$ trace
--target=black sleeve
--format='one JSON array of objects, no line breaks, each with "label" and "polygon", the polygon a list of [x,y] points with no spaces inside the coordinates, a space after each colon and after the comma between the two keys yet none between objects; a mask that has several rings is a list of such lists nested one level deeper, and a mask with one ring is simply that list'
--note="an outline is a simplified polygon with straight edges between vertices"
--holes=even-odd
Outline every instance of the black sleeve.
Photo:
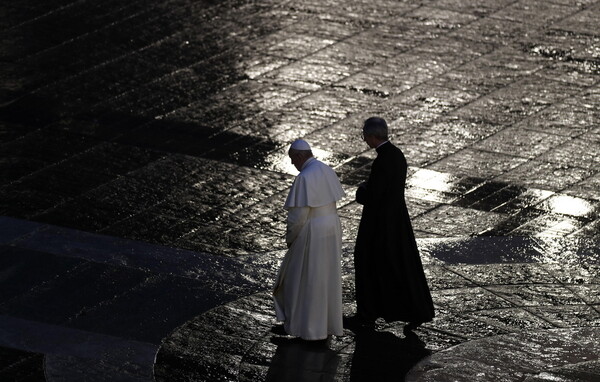
[{"label": "black sleeve", "polygon": [[375,206],[378,204],[383,203],[386,192],[387,185],[386,184],[386,167],[385,158],[379,157],[372,163],[371,171],[367,182],[364,184],[358,187],[356,194],[356,201],[360,204],[368,206]]}]

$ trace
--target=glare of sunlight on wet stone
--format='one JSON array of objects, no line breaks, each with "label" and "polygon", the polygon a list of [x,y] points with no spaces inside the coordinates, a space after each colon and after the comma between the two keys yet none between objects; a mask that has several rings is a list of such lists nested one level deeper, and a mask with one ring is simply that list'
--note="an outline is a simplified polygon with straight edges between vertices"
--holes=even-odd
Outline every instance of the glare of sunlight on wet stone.
[{"label": "glare of sunlight on wet stone", "polygon": [[585,224],[572,217],[559,214],[549,214],[545,215],[542,215],[534,219],[515,230],[511,234],[537,237],[538,236],[546,236],[559,238],[570,234],[583,227]]},{"label": "glare of sunlight on wet stone", "polygon": [[594,208],[591,203],[583,199],[565,195],[557,195],[550,198],[543,203],[542,206],[546,206],[551,212],[575,216],[588,216],[594,212]]},{"label": "glare of sunlight on wet stone", "polygon": [[[292,175],[296,175],[299,173],[292,163],[290,158],[287,153],[290,145],[286,145],[283,149],[272,153],[265,158],[264,163],[264,169],[281,172]],[[310,147],[314,157],[332,167],[339,165],[347,160],[347,156],[313,147]]]},{"label": "glare of sunlight on wet stone", "polygon": [[408,176],[406,186],[406,196],[433,202],[451,203],[457,199],[460,192],[464,192],[475,186],[478,182],[471,183],[453,175],[427,169],[418,169],[412,174]]},{"label": "glare of sunlight on wet stone", "polygon": [[593,239],[581,238],[560,238],[549,236],[540,236],[531,237],[531,247],[539,252],[541,256],[537,261],[550,264],[555,263],[562,264],[581,265],[586,262],[589,263],[599,262],[600,258],[600,252],[596,246],[598,244]]},{"label": "glare of sunlight on wet stone", "polygon": [[435,190],[443,192],[455,192],[460,178],[449,174],[426,169],[418,169],[407,181],[407,187],[416,186],[426,189]]},{"label": "glare of sunlight on wet stone", "polygon": [[508,205],[498,207],[501,209],[508,208],[517,209],[530,207],[550,197],[555,194],[553,191],[544,190],[532,188],[528,188],[523,192],[516,198],[507,203]]},{"label": "glare of sunlight on wet stone", "polygon": [[582,228],[583,224],[573,219],[566,218],[566,219],[557,220],[556,222],[547,229],[536,235],[537,236],[549,236],[564,237],[564,236],[574,232],[578,229]]}]

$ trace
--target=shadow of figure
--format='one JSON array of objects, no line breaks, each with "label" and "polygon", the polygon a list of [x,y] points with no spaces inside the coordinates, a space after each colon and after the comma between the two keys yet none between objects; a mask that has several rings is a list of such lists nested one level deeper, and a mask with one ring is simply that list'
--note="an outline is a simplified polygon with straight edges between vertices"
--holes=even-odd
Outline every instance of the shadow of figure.
[{"label": "shadow of figure", "polygon": [[361,330],[356,333],[355,342],[355,350],[351,360],[350,377],[350,382],[371,381],[401,381],[413,366],[432,352],[425,348],[425,343],[419,339],[417,335],[412,332],[405,333],[406,338],[400,338],[390,332],[379,332],[372,330]]},{"label": "shadow of figure", "polygon": [[276,352],[272,359],[266,378],[266,382],[310,382],[314,381],[325,382],[331,382],[335,381],[337,370],[340,360],[339,354],[328,348],[326,341],[305,341],[298,339],[291,339],[277,338],[270,341],[278,345]]}]

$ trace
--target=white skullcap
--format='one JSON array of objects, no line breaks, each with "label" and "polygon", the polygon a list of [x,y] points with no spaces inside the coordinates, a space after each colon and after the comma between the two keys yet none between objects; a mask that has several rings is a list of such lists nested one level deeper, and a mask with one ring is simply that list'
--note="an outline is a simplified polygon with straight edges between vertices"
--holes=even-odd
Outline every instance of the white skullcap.
[{"label": "white skullcap", "polygon": [[309,145],[305,140],[299,139],[297,140],[295,140],[291,145],[290,149],[298,150],[303,151],[307,151],[311,150],[311,149]]}]

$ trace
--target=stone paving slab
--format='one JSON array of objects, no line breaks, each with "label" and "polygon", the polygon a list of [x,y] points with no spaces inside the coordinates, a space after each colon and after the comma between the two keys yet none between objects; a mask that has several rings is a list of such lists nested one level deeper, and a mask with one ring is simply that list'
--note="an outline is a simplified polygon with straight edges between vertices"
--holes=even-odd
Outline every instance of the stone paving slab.
[{"label": "stone paving slab", "polygon": [[[106,380],[114,378],[131,381],[146,381],[152,379],[152,366],[156,351],[156,345],[69,328],[63,326],[47,325],[35,320],[31,321],[1,315],[2,329],[2,344],[9,347],[24,350],[34,354],[44,354],[43,374],[46,375],[46,380],[75,380],[79,377],[83,379]],[[17,377],[11,380],[20,380],[16,372],[8,369],[6,378]],[[19,370],[25,370],[25,365],[19,365]]]},{"label": "stone paving slab", "polygon": [[[230,375],[241,380],[271,380],[282,373],[279,364],[298,352],[308,357],[307,364],[293,362],[301,376],[321,364],[313,359],[314,349],[304,349],[304,345],[285,345],[290,340],[269,333],[275,321],[270,297],[265,293],[253,294],[271,284],[284,251],[227,258],[35,223],[4,217],[1,222],[7,234],[2,248],[3,288],[8,294],[0,302],[4,330],[0,345],[34,354],[45,354],[45,375],[52,380],[69,379],[106,380],[108,375],[135,381],[150,380],[153,369],[156,379],[168,374],[168,380],[186,379],[193,375],[203,380]],[[378,364],[391,379],[404,374],[424,356],[472,340],[527,330],[600,326],[600,307],[596,298],[600,272],[598,243],[588,239],[564,239],[562,243],[531,238],[483,237],[468,239],[418,239],[438,314],[437,318],[420,329],[417,338],[405,338],[400,323],[379,323],[377,334],[364,336],[347,330],[344,337],[332,339],[332,346],[317,351],[338,359],[335,367],[326,361],[318,373],[335,379],[373,375],[372,365]],[[344,311],[347,316],[354,312],[351,242],[344,245]],[[9,377],[24,372],[20,356],[6,369]],[[387,361],[383,354],[389,350],[399,358]],[[130,358],[139,352],[147,357],[136,361]],[[124,355],[109,349],[131,348]],[[19,269],[30,278],[19,276],[10,269]],[[69,346],[63,341],[67,336],[75,341]],[[154,366],[154,354],[159,351],[158,363]],[[195,360],[186,363],[186,356]]]},{"label": "stone paving slab", "polygon": [[258,290],[262,285],[273,280],[273,266],[267,269],[270,273],[266,282],[260,270],[253,271],[251,264],[260,265],[259,261],[235,260],[218,256],[214,262],[210,260],[214,255],[189,251],[4,217],[0,220],[3,236],[0,260],[0,317],[0,347],[10,349],[3,352],[2,360],[8,362],[0,371],[0,375],[15,381],[37,369],[28,370],[35,357],[43,357],[45,380],[111,380],[152,381],[154,358],[160,342],[173,328],[202,312]]},{"label": "stone paving slab", "polygon": [[39,353],[35,353],[9,348],[0,347],[0,359],[2,362],[0,366],[0,377],[5,380],[44,380],[44,354]]},{"label": "stone paving slab", "polygon": [[[408,379],[422,373],[424,380],[445,380],[460,372],[462,380],[468,375],[479,375],[480,380],[493,380],[498,372],[504,376],[500,380],[518,380],[514,370],[522,370],[523,365],[515,356],[510,367],[500,369],[495,373],[486,373],[478,366],[481,359],[489,360],[488,368],[499,368],[493,352],[488,357],[476,351],[483,345],[476,340],[489,341],[491,348],[511,354],[511,347],[504,347],[503,336],[511,333],[512,342],[523,340],[521,333],[554,333],[565,345],[556,345],[552,351],[570,353],[573,345],[567,338],[580,338],[578,330],[560,332],[560,328],[579,328],[594,331],[600,322],[600,308],[596,303],[588,304],[595,294],[579,287],[595,287],[597,281],[592,281],[599,274],[598,255],[594,245],[582,244],[579,257],[569,253],[561,260],[554,257],[557,251],[539,241],[538,252],[531,249],[530,238],[499,238],[488,237],[476,239],[453,239],[419,240],[438,313],[436,319],[418,330],[418,339],[402,334],[402,323],[379,323],[376,332],[367,335],[346,330],[343,337],[333,338],[325,345],[313,345],[279,337],[271,333],[274,322],[269,294],[263,292],[214,309],[195,318],[173,332],[163,343],[158,355],[156,369],[156,380],[210,380],[225,375],[234,380],[303,380],[319,377],[325,380],[359,380],[376,376],[382,380],[397,380],[416,364]],[[568,362],[558,352],[553,356],[560,364],[547,364],[548,370],[575,367],[580,362],[597,358],[597,351],[589,348],[581,359],[569,358]],[[447,370],[428,366],[439,355],[447,354],[453,366]],[[463,346],[474,352],[469,364],[462,360],[457,366],[454,350],[460,353]],[[544,375],[546,368],[541,360],[536,369],[527,369],[531,379]],[[344,310],[349,316],[354,310],[352,295],[346,292]],[[566,280],[562,274],[567,267],[577,274],[588,274],[587,278],[572,277]],[[593,361],[582,375],[598,376]],[[294,376],[284,373],[279,365],[283,362],[294,370]],[[191,366],[203,354],[215,355],[203,358],[199,365]],[[217,338],[206,339],[208,332],[218,332]],[[544,360],[551,355],[544,349],[539,356]],[[479,255],[484,249],[491,254],[487,259]],[[526,299],[516,298],[522,293],[530,293]],[[432,353],[431,357],[419,364],[420,359]],[[351,269],[344,277],[352,279]],[[518,346],[528,346],[524,339]],[[569,248],[578,247],[571,242]],[[225,322],[235,322],[229,327]],[[588,344],[596,346],[592,339]],[[513,292],[505,293],[511,287]],[[450,253],[461,256],[451,257]]]},{"label": "stone paving slab", "polygon": [[[515,335],[502,335],[471,342],[435,354],[410,371],[405,381],[439,381],[443,380],[504,381],[522,380],[527,381],[546,381],[555,380],[563,374],[574,380],[585,382],[597,380],[600,375],[598,356],[598,349],[600,330],[596,328],[579,328],[577,329],[560,329],[532,331]],[[488,357],[494,362],[489,362]]]},{"label": "stone paving slab", "polygon": [[[378,322],[374,332],[345,330],[343,337],[331,337],[326,343],[312,344],[271,333],[275,323],[272,310],[272,299],[268,293],[259,293],[216,308],[192,319],[165,338],[158,352],[155,373],[156,380],[209,380],[221,378],[243,381],[310,380],[314,378],[331,381],[362,380],[375,377],[379,380],[398,380],[406,376],[407,380],[501,380],[512,381],[541,378],[550,373],[569,373],[581,376],[582,380],[594,380],[598,375],[597,329],[600,324],[600,309],[588,287],[595,288],[600,267],[597,248],[575,259],[568,254],[572,264],[545,256],[553,252],[550,248],[536,254],[528,244],[525,251],[519,251],[518,238],[486,238],[460,239],[419,240],[437,314],[433,322],[425,324],[412,334],[403,333],[403,322]],[[356,311],[352,293],[344,289],[344,315],[351,315]],[[591,272],[585,281],[579,278],[563,279],[562,272],[566,267],[577,273],[585,273],[586,266]],[[344,280],[352,282],[352,269],[344,271]],[[492,254],[487,260],[478,254],[483,248]],[[447,253],[463,255],[452,258]],[[515,256],[507,256],[508,251],[513,251]],[[591,247],[583,244],[584,252]]]}]

